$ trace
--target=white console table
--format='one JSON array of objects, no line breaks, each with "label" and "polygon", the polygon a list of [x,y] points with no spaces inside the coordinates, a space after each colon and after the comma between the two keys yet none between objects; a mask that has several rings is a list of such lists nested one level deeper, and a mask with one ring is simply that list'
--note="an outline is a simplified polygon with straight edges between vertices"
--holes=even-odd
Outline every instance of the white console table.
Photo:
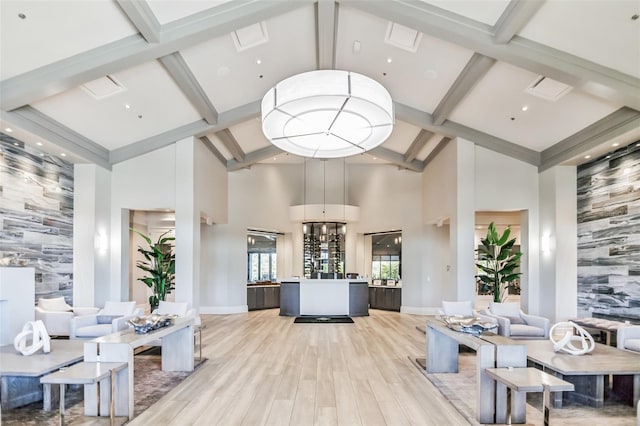
[{"label": "white console table", "polygon": [[[194,371],[194,353],[193,336],[194,318],[176,318],[174,324],[145,334],[136,334],[133,329],[111,334],[84,343],[84,362],[127,362],[127,367],[117,373],[115,379],[115,385],[118,391],[115,397],[114,407],[116,416],[128,416],[130,420],[134,418],[134,348],[147,345],[161,338],[162,342],[162,371]],[[98,406],[96,384],[87,384],[85,388],[85,416],[108,415],[107,409],[98,414]]]}]

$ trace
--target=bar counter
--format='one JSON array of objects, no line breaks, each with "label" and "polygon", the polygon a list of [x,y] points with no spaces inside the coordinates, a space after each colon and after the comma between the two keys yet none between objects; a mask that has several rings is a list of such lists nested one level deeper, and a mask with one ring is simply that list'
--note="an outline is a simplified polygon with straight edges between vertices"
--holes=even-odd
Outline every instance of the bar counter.
[{"label": "bar counter", "polygon": [[280,316],[320,315],[327,316],[369,316],[368,309],[369,302],[368,289],[368,282],[342,279],[288,279],[282,281],[280,285]]}]

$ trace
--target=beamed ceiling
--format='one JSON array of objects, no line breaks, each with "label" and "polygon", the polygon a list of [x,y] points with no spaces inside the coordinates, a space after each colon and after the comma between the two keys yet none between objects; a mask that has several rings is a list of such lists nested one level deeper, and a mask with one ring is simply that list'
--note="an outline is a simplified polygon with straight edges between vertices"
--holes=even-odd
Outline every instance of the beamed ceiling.
[{"label": "beamed ceiling", "polygon": [[560,164],[576,164],[640,140],[640,2],[634,0],[548,1],[506,0],[413,0],[289,0],[172,1],[168,0],[17,1],[1,0],[0,117],[3,130],[28,143],[39,143],[52,154],[66,153],[72,162],[91,162],[109,169],[113,165],[195,135],[232,172],[261,162],[278,163],[302,162],[302,158],[284,153],[268,142],[260,129],[260,101],[270,87],[293,74],[319,69],[343,69],[367,75],[387,87],[394,101],[396,123],[392,135],[383,145],[365,154],[349,157],[348,162],[387,163],[420,173],[451,138],[459,137],[544,169]]}]

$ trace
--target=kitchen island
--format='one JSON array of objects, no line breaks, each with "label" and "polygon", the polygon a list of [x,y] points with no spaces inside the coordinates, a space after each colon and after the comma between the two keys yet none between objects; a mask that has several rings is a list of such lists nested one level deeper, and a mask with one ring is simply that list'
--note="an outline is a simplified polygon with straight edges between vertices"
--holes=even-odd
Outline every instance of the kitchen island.
[{"label": "kitchen island", "polygon": [[288,279],[280,282],[280,316],[302,316],[307,315],[320,316],[368,316],[368,282],[344,279]]}]

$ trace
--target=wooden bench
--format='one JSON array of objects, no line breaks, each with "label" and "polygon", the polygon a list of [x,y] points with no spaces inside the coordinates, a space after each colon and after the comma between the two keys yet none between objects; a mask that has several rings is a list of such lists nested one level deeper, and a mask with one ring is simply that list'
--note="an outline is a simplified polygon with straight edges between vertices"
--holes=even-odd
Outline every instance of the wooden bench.
[{"label": "wooden bench", "polygon": [[[40,381],[49,391],[52,384],[59,384],[60,389],[59,396],[59,426],[64,425],[65,397],[65,386],[68,384],[79,384],[88,385],[99,384],[98,391],[100,395],[98,399],[106,403],[109,408],[110,421],[113,426],[114,419],[115,373],[127,367],[127,364],[123,362],[80,362],[67,368],[61,369],[56,372],[41,377]],[[104,387],[108,387],[108,392],[104,392]],[[105,411],[103,408],[98,411]]]},{"label": "wooden bench", "polygon": [[528,367],[518,368],[510,368],[486,368],[486,374],[498,382],[504,384],[509,390],[511,394],[511,404],[504,407],[496,407],[496,423],[507,423],[510,414],[512,424],[526,422],[526,392],[543,392],[543,406],[544,422],[545,426],[549,425],[550,392],[574,391],[574,385],[570,383],[535,368]]}]

